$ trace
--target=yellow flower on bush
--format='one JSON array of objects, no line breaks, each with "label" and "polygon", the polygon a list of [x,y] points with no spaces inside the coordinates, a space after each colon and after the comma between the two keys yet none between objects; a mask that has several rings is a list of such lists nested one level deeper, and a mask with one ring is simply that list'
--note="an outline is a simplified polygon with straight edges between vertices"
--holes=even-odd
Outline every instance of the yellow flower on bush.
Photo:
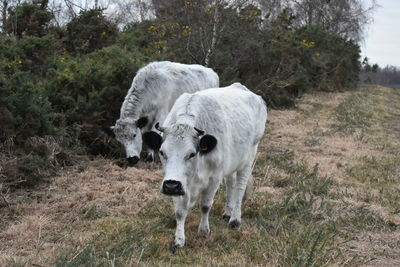
[{"label": "yellow flower on bush", "polygon": [[153,32],[157,31],[157,26],[153,25],[152,25],[147,29],[152,32]]},{"label": "yellow flower on bush", "polygon": [[314,56],[319,57],[320,55],[320,53],[318,52],[314,54],[316,55]]},{"label": "yellow flower on bush", "polygon": [[315,47],[316,43],[311,41],[303,40],[302,39],[302,44],[307,47],[310,48],[311,48]]},{"label": "yellow flower on bush", "polygon": [[17,62],[18,64],[22,64],[24,62],[22,60],[18,60]]},{"label": "yellow flower on bush", "polygon": [[189,26],[184,26],[182,30],[182,36],[187,36],[191,33],[190,28]]}]

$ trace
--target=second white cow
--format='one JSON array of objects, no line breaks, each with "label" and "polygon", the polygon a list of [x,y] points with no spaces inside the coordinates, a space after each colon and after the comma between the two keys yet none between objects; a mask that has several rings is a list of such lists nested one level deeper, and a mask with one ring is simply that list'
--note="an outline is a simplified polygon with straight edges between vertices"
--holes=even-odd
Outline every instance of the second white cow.
[{"label": "second white cow", "polygon": [[251,175],[252,165],[254,161],[259,143],[263,135],[267,118],[266,105],[261,97],[253,93],[238,82],[228,87],[208,89],[191,94],[186,93],[179,97],[171,110],[162,126],[156,125],[157,129],[163,133],[162,137],[156,132],[148,133],[153,136],[145,141],[156,150],[158,148],[163,167],[164,177],[160,190],[164,194],[172,196],[174,203],[177,224],[173,248],[185,246],[184,224],[188,211],[198,201],[201,208],[201,220],[198,228],[199,232],[209,233],[209,213],[216,192],[224,177],[226,181],[227,197],[223,216],[229,220],[229,226],[233,228],[239,227],[241,220],[241,206],[243,197]]},{"label": "second white cow", "polygon": [[[135,77],[122,105],[120,114],[120,118],[116,121],[115,125],[104,129],[109,135],[115,137],[125,148],[127,160],[131,164],[136,164],[139,160],[143,142],[142,137],[145,138],[146,132],[153,130],[156,122],[163,122],[178,97],[185,92],[191,93],[205,89],[219,86],[219,76],[211,69],[195,64],[189,65],[166,61],[161,62],[153,62],[140,69]],[[150,148],[146,161],[153,161],[153,153]]]}]

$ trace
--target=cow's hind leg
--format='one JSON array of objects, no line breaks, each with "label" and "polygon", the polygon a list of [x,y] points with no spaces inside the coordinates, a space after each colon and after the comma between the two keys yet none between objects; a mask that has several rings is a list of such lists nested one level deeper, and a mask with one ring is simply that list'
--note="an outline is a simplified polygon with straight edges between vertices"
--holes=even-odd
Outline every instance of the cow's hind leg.
[{"label": "cow's hind leg", "polygon": [[241,207],[242,201],[246,188],[249,179],[251,174],[252,166],[251,161],[250,163],[246,165],[243,169],[237,171],[237,175],[236,182],[234,188],[234,192],[233,207],[231,216],[229,220],[229,226],[232,228],[237,228],[240,226],[241,220]]},{"label": "cow's hind leg", "polygon": [[233,207],[234,193],[234,186],[236,182],[236,172],[231,175],[225,177],[226,189],[226,200],[224,208],[224,212],[222,216],[223,219],[227,222],[229,222],[232,212]]},{"label": "cow's hind leg", "polygon": [[217,190],[222,179],[222,176],[221,178],[217,178],[211,177],[207,188],[202,192],[201,193],[200,198],[201,218],[198,230],[198,232],[204,234],[208,234],[210,233],[209,222],[209,213],[212,206],[215,194]]}]

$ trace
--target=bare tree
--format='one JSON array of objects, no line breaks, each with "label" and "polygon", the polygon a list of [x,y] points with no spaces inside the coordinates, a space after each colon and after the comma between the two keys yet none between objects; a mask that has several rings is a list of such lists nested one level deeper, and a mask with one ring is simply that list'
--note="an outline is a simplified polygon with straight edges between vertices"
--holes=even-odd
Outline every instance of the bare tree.
[{"label": "bare tree", "polygon": [[146,20],[154,17],[154,11],[153,6],[151,0],[137,0],[133,1],[125,0],[110,0],[108,8],[106,12],[108,15],[120,28],[132,22],[138,22]]},{"label": "bare tree", "polygon": [[372,22],[372,16],[373,12],[378,6],[376,0],[284,0],[280,1],[276,0],[259,0],[259,4],[265,13],[271,15],[273,20],[284,7],[290,7],[293,11],[296,17],[295,22],[298,27],[305,26],[317,26],[337,34],[346,38],[351,38],[358,41],[362,39],[364,30],[367,25]]},{"label": "bare tree", "polygon": [[1,14],[1,19],[2,27],[1,25],[2,32],[6,32],[6,23],[8,15],[8,9],[11,7],[18,5],[23,1],[20,0],[1,0],[0,4]]},{"label": "bare tree", "polygon": [[6,31],[5,26],[6,28],[7,11],[9,2],[8,0],[2,0],[2,4],[1,8],[2,12],[1,11],[2,17],[2,31],[4,32]]}]

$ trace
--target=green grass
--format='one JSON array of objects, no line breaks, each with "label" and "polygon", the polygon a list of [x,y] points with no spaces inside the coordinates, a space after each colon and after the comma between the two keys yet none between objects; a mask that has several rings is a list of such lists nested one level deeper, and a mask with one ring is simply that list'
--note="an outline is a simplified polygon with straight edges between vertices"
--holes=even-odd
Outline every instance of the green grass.
[{"label": "green grass", "polygon": [[356,165],[346,168],[346,173],[348,177],[361,183],[366,190],[375,190],[376,193],[369,195],[368,199],[364,199],[365,202],[375,202],[385,207],[389,207],[392,213],[396,214],[400,213],[400,189],[398,186],[400,178],[400,155],[396,155],[392,156],[387,156],[379,158],[374,156],[366,157],[361,157]]},{"label": "green grass", "polygon": [[378,152],[367,156],[362,156],[357,159],[357,163],[345,167],[345,174],[349,181],[356,181],[366,194],[362,195],[359,199],[367,203],[372,202],[380,205],[384,207],[388,207],[393,214],[398,214],[400,211],[400,189],[398,186],[400,179],[400,142],[398,141],[400,136],[400,128],[398,125],[400,122],[400,91],[387,88],[375,87],[365,87],[352,94],[342,103],[336,109],[336,115],[337,123],[334,125],[336,129],[347,134],[353,134],[357,131],[361,132],[363,142],[369,145]]},{"label": "green grass", "polygon": [[372,123],[373,114],[372,105],[369,105],[369,93],[363,90],[352,94],[348,97],[341,103],[335,108],[336,123],[333,125],[333,129],[337,131],[342,132],[346,134],[352,134],[358,130],[363,131],[370,127]]}]

